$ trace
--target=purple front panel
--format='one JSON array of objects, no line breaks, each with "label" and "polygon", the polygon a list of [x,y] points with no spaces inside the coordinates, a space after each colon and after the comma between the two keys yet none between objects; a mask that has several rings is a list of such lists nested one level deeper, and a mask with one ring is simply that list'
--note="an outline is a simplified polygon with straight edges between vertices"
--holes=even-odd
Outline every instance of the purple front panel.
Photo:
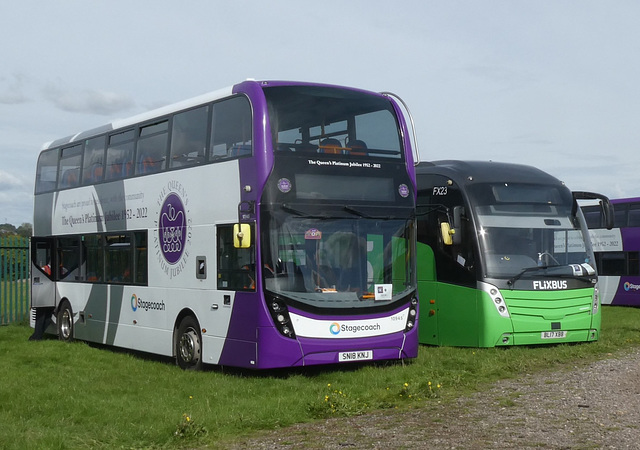
[{"label": "purple front panel", "polygon": [[[235,302],[229,331],[220,362],[221,365],[239,366],[260,369],[339,363],[339,353],[352,352],[372,351],[370,360],[388,360],[417,357],[418,349],[417,327],[408,333],[402,331],[376,336],[360,338],[327,339],[299,337],[295,339],[284,337],[271,322],[271,318],[263,305],[256,305],[257,296],[253,294],[239,294]],[[398,310],[381,314],[356,317],[361,320],[384,318],[406,309],[406,305]],[[246,351],[254,351],[252,345],[257,345],[257,357],[253,364],[247,365]],[[324,316],[304,314],[307,318],[326,321],[330,318]],[[348,317],[331,316],[331,320],[338,321],[355,318]],[[256,329],[249,324],[259,323]],[[297,315],[302,312],[293,310]]]},{"label": "purple front panel", "polygon": [[373,350],[373,360],[384,360],[406,358],[413,358],[417,356],[417,338],[415,330],[408,333],[399,332],[387,335],[366,338],[334,340],[324,339],[316,339],[300,338],[299,341],[304,353],[304,365],[325,364],[339,363],[338,355],[342,352],[352,352]]}]

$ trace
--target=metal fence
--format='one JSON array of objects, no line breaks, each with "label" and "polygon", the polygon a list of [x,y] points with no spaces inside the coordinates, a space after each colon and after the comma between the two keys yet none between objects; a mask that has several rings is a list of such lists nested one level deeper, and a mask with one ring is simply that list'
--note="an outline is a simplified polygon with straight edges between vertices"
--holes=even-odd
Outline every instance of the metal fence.
[{"label": "metal fence", "polygon": [[8,237],[0,237],[0,325],[27,320],[29,315],[30,284],[29,280],[29,242],[28,238],[13,236]]}]

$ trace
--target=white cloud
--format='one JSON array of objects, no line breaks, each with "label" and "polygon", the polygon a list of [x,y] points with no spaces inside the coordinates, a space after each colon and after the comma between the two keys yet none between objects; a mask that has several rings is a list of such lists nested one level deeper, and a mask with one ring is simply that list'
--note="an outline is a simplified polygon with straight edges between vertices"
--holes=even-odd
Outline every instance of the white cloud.
[{"label": "white cloud", "polygon": [[17,104],[25,103],[29,101],[28,96],[24,93],[26,78],[26,76],[21,74],[15,74],[9,77],[0,77],[0,104],[12,105]]},{"label": "white cloud", "polygon": [[25,186],[26,180],[11,173],[4,170],[0,169],[0,189],[4,194],[7,190],[20,189]]},{"label": "white cloud", "polygon": [[136,105],[131,96],[106,91],[91,89],[87,89],[76,92],[65,89],[49,84],[43,89],[43,93],[46,99],[52,103],[55,107],[64,111],[78,113],[87,113],[105,116],[130,110]]}]

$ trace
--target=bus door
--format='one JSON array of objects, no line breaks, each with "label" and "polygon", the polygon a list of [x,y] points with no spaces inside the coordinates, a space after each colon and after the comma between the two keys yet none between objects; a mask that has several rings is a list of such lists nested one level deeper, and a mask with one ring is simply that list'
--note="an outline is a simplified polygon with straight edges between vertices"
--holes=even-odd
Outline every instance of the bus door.
[{"label": "bus door", "polygon": [[35,308],[46,307],[54,307],[56,301],[54,275],[53,269],[56,267],[55,263],[54,238],[33,237],[31,241],[31,307]]}]

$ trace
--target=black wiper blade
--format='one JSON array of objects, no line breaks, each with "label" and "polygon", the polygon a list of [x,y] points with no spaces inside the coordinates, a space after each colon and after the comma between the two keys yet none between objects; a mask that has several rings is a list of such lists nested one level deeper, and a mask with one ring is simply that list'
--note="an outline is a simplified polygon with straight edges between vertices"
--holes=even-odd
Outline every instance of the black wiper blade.
[{"label": "black wiper blade", "polygon": [[517,274],[507,281],[507,284],[512,287],[516,281],[522,277],[525,273],[537,271],[541,269],[545,269],[548,267],[546,266],[534,266],[536,267],[531,267],[523,269]]},{"label": "black wiper blade", "polygon": [[344,208],[344,210],[361,217],[367,218],[371,218],[372,217],[356,209],[351,206],[347,205],[345,205]]},{"label": "black wiper blade", "polygon": [[349,205],[345,205],[344,210],[358,216],[369,219],[373,219],[388,220],[393,218],[393,216],[389,215],[378,216],[374,216],[367,214],[360,210]]},{"label": "black wiper blade", "polygon": [[285,203],[283,203],[282,205],[281,203],[281,208],[286,211],[294,214],[301,217],[310,218],[327,219],[331,217],[325,214],[310,214],[293,207]]}]

